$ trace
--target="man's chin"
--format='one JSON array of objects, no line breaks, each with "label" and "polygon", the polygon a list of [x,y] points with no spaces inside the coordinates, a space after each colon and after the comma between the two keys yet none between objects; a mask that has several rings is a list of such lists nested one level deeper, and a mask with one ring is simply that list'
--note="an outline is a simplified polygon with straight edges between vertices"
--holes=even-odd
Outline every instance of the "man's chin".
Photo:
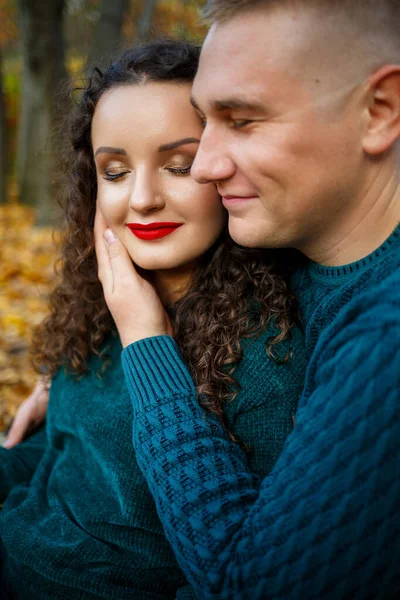
[{"label": "man's chin", "polygon": [[264,231],[260,226],[252,227],[251,224],[247,225],[242,221],[239,223],[229,217],[229,233],[232,238],[238,245],[249,248],[278,248],[284,246],[271,231],[267,226]]}]

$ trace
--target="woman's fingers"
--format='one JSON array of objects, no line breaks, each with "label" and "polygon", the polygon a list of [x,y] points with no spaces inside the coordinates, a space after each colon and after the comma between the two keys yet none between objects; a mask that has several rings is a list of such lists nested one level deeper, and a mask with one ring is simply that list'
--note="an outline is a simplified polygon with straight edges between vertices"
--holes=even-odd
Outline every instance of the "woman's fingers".
[{"label": "woman's fingers", "polygon": [[42,379],[40,379],[32,393],[20,406],[7,435],[4,447],[10,448],[22,442],[27,437],[30,432],[43,422],[46,416],[49,393]]},{"label": "woman's fingers", "polygon": [[138,274],[126,249],[111,229],[107,228],[104,232],[104,239],[103,243],[106,245],[106,249],[108,253],[108,264],[112,274],[112,281],[113,283],[112,290],[114,293],[118,286],[122,291],[129,288],[134,291],[133,286],[140,285],[142,280]]},{"label": "woman's fingers", "polygon": [[3,447],[10,448],[18,444],[24,440],[32,427],[32,412],[35,410],[30,399],[26,399],[19,408],[10,428]]}]

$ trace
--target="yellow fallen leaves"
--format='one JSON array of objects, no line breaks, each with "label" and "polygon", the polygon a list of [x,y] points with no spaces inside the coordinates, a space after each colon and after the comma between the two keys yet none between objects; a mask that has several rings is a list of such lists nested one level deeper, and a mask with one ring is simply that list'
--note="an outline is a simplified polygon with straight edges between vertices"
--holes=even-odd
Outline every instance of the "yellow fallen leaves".
[{"label": "yellow fallen leaves", "polygon": [[46,316],[48,295],[54,285],[54,264],[57,253],[57,242],[50,228],[34,228],[34,209],[16,204],[0,206],[0,431],[6,428],[15,414],[18,406],[29,394],[38,378],[29,363],[29,346],[33,329]]}]

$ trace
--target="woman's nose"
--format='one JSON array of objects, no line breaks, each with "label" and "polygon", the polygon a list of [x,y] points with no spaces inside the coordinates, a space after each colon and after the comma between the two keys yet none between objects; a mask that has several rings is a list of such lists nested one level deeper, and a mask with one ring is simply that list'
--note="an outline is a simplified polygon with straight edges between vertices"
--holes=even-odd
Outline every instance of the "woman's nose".
[{"label": "woman's nose", "polygon": [[136,178],[130,195],[129,204],[131,209],[137,212],[145,213],[159,210],[164,207],[164,200],[160,189],[153,177],[138,173]]}]

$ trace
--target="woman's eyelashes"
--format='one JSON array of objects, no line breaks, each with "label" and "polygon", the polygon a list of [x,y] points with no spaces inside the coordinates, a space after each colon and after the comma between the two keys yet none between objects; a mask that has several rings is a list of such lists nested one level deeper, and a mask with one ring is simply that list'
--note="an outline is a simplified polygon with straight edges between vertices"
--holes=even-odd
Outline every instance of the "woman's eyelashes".
[{"label": "woman's eyelashes", "polygon": [[[104,180],[111,182],[122,179],[133,171],[125,165],[107,165],[104,167],[100,166],[99,170],[100,174]],[[190,175],[190,172],[193,161],[193,157],[188,160],[181,160],[169,162],[156,168],[167,172],[177,176],[181,176]]]},{"label": "woman's eyelashes", "polygon": [[167,171],[176,175],[189,175],[191,170],[191,165],[187,166],[177,167],[167,167],[166,169]]},{"label": "woman's eyelashes", "polygon": [[[112,172],[108,171],[104,171],[103,175],[103,179],[110,182],[121,179],[126,175],[130,173],[130,171]],[[178,176],[190,175],[191,165],[186,166],[172,167],[164,167],[168,172]]]},{"label": "woman's eyelashes", "polygon": [[104,180],[109,181],[114,181],[122,178],[126,175],[131,171],[126,164],[120,162],[112,161],[104,161],[97,164],[98,173]]},{"label": "woman's eyelashes", "polygon": [[121,178],[125,175],[129,173],[129,171],[114,172],[104,171],[103,178],[107,181],[114,181]]}]

